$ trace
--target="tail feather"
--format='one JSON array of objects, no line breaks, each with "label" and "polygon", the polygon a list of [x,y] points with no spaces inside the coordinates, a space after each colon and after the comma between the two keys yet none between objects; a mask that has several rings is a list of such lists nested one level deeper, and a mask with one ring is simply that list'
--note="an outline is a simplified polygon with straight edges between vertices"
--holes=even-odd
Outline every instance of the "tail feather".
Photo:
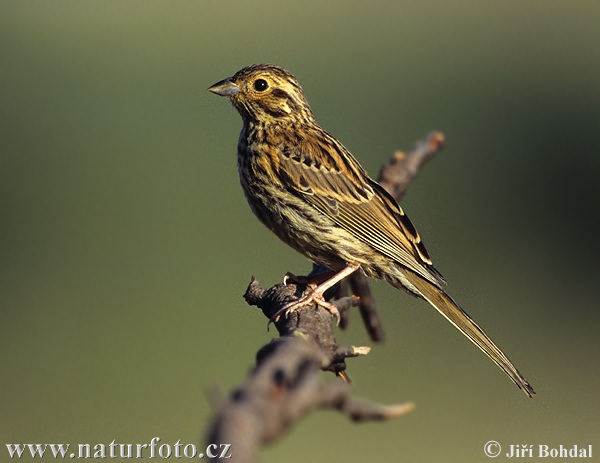
[{"label": "tail feather", "polygon": [[447,294],[443,290],[409,271],[404,271],[404,275],[417,291],[463,334],[468,338],[478,347],[497,365],[509,376],[516,385],[524,391],[527,396],[531,397],[536,393],[533,388],[507,357],[460,306]]}]

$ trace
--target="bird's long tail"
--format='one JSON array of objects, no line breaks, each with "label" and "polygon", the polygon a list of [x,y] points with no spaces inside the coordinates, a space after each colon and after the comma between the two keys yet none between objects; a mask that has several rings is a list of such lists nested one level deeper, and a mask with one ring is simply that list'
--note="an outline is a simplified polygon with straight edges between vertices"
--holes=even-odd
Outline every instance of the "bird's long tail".
[{"label": "bird's long tail", "polygon": [[507,357],[460,306],[447,294],[441,289],[406,269],[403,274],[425,299],[431,304],[449,321],[462,333],[468,338],[511,378],[514,383],[520,388],[531,398],[536,392],[533,388]]}]

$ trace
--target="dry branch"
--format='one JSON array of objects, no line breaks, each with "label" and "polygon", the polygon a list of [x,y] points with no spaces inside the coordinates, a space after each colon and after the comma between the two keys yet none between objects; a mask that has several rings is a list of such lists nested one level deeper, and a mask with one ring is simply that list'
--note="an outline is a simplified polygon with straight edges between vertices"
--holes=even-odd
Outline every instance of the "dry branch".
[{"label": "dry branch", "polygon": [[[345,359],[367,354],[371,348],[338,345],[333,332],[331,313],[319,306],[310,305],[278,319],[275,324],[280,336],[262,348],[257,354],[257,362],[245,383],[239,386],[220,407],[211,425],[207,438],[207,444],[231,444],[229,462],[256,462],[260,447],[280,437],[308,413],[315,409],[337,409],[355,421],[379,420],[404,415],[415,407],[411,404],[386,406],[351,398],[350,378],[347,373]],[[442,148],[444,135],[436,131],[417,144],[408,154],[399,152],[381,168],[379,181],[397,200],[401,198],[424,164]],[[325,295],[336,299],[334,303],[340,312],[342,328],[348,325],[350,307],[358,305],[365,326],[372,340],[383,341],[383,330],[367,280],[362,273],[356,272]],[[248,303],[259,307],[268,320],[285,304],[303,295],[309,288],[303,284],[278,284],[265,290],[253,277],[244,295]],[[319,374],[320,370],[333,371],[341,381],[322,383]],[[323,272],[324,267],[314,266],[312,274]],[[355,296],[347,296],[350,289]]]}]

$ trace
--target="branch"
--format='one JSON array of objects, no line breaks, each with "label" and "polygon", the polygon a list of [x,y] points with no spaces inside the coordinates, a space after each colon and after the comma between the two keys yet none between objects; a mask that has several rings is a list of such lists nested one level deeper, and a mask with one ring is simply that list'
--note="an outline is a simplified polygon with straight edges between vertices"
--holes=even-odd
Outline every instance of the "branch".
[{"label": "branch", "polygon": [[[350,378],[346,370],[345,359],[369,354],[370,347],[342,346],[338,345],[332,329],[332,314],[320,306],[310,305],[298,309],[287,317],[280,317],[274,324],[280,335],[257,352],[257,361],[246,382],[237,388],[219,408],[207,436],[207,444],[231,444],[229,462],[256,462],[260,447],[280,437],[309,412],[316,409],[335,409],[357,422],[387,419],[404,415],[415,409],[411,403],[387,406],[351,398]],[[437,131],[416,144],[413,150],[407,154],[398,152],[381,170],[380,183],[396,198],[401,198],[424,164],[440,150],[444,136]],[[348,326],[350,307],[358,305],[368,333],[373,341],[383,341],[383,330],[367,280],[362,273],[356,272],[325,295],[335,297],[334,303],[341,315],[341,327]],[[248,304],[259,307],[268,320],[287,303],[296,299],[310,290],[306,285],[298,283],[278,284],[265,290],[253,277],[244,295]],[[321,383],[320,370],[332,371],[341,381]],[[325,268],[315,265],[312,274],[319,273]],[[356,296],[347,296],[350,289]]]},{"label": "branch", "polygon": [[407,154],[401,151],[397,151],[392,159],[385,164],[380,171],[378,183],[388,191],[398,203],[402,199],[409,186],[418,174],[426,162],[432,159],[443,147],[445,140],[443,133],[439,132],[432,132],[424,139],[417,142],[411,151]]},{"label": "branch", "polygon": [[[401,151],[397,151],[392,159],[383,165],[380,171],[378,182],[384,188],[399,202],[406,192],[409,186],[416,177],[425,163],[431,159],[442,149],[445,139],[442,132],[432,132],[425,138],[417,142],[411,151],[407,154]],[[350,276],[342,281],[334,295],[336,299],[347,296],[349,286],[352,290],[353,294],[360,298],[359,310],[366,328],[371,340],[375,342],[383,342],[385,338],[375,301],[372,296],[366,276],[360,272],[355,272]],[[348,326],[348,315],[341,320],[340,326],[344,329]],[[321,267],[315,265],[312,272],[323,271]]]}]

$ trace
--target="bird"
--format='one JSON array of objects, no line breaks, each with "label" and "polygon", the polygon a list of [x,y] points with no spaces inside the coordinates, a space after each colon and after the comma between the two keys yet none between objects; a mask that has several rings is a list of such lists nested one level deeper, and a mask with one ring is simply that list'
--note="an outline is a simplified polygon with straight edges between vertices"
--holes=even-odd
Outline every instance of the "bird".
[{"label": "bird", "polygon": [[536,391],[502,351],[461,307],[444,290],[445,280],[435,268],[418,232],[403,210],[387,191],[371,178],[353,155],[335,138],[318,124],[298,80],[283,68],[269,64],[256,64],[244,68],[207,88],[210,92],[228,99],[239,113],[243,123],[237,146],[237,164],[241,186],[251,209],[258,219],[284,242],[313,262],[332,269],[317,282],[311,282],[312,291],[307,295],[286,305],[282,310],[286,314],[313,302],[326,308],[336,315],[337,309],[323,298],[325,291],[355,271],[362,271],[366,276],[384,280],[393,286],[428,302],[464,335],[488,356],[530,398]]}]

